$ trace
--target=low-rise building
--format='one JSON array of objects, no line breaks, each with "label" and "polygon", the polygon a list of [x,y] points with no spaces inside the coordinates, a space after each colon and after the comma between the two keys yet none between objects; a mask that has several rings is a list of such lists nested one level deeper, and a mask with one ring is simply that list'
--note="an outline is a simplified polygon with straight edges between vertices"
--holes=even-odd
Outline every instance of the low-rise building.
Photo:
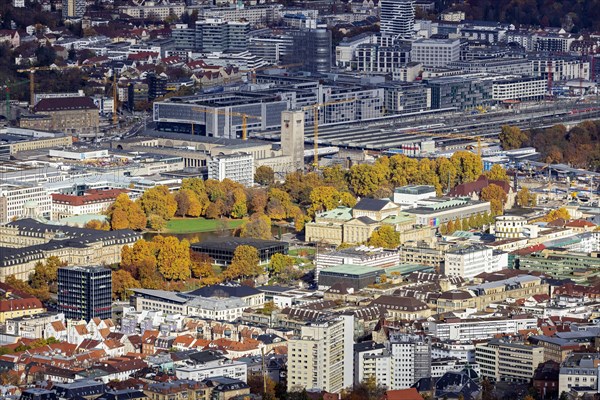
[{"label": "low-rise building", "polygon": [[64,98],[46,98],[39,101],[34,108],[34,112],[36,116],[46,116],[49,118],[22,118],[20,122],[20,127],[47,130],[59,131],[83,137],[96,137],[99,131],[99,116],[98,109],[91,98],[87,97],[68,97]]},{"label": "low-rise building", "polygon": [[471,246],[448,250],[445,255],[444,273],[449,276],[459,276],[465,279],[469,280],[478,275],[485,272],[487,273],[499,271],[508,267],[508,257],[507,253],[499,252],[493,250],[483,245],[471,245]]},{"label": "low-rise building", "polygon": [[[493,338],[497,335],[516,335],[519,331],[533,329],[537,328],[538,318],[530,316],[505,318],[498,317],[492,318],[449,318],[439,321],[424,321],[423,325],[426,332],[442,341],[448,340],[469,342],[470,341]],[[436,355],[445,355],[443,352]]]},{"label": "low-rise building", "polygon": [[219,352],[209,350],[196,353],[190,355],[190,362],[186,365],[175,368],[175,375],[180,379],[199,381],[216,377],[223,377],[240,380],[246,383],[247,379],[247,364],[240,361],[229,360],[224,355]]},{"label": "low-rise building", "polygon": [[588,392],[596,393],[598,388],[598,380],[600,360],[600,353],[573,353],[564,361],[560,364],[558,393],[569,393],[572,388],[588,388]]}]

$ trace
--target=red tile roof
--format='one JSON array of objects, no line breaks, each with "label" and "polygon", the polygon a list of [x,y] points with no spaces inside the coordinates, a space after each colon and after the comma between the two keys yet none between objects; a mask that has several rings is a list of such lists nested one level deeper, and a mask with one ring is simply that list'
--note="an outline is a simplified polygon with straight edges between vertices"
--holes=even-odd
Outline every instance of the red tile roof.
[{"label": "red tile roof", "polygon": [[119,194],[129,192],[124,189],[110,189],[108,190],[104,190],[90,191],[81,196],[56,193],[52,194],[52,199],[53,203],[68,204],[74,206],[79,206],[83,205],[103,202],[114,201]]},{"label": "red tile roof", "polygon": [[456,186],[450,191],[448,195],[453,197],[462,196],[470,196],[474,193],[478,194],[485,188],[491,184],[494,184],[501,187],[507,195],[510,192],[511,188],[510,184],[505,181],[493,180],[489,180],[486,176],[482,175],[476,180],[477,181],[464,183]]}]

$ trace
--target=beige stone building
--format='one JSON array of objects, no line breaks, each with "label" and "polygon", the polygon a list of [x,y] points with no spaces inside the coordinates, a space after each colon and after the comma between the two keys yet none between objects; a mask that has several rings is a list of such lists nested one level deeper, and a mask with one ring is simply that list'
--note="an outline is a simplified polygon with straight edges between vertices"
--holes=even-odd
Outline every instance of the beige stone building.
[{"label": "beige stone building", "polygon": [[2,256],[0,260],[0,281],[4,281],[8,275],[14,275],[17,279],[27,280],[33,271],[37,262],[42,261],[54,255],[72,266],[108,265],[120,262],[121,256],[121,250],[124,245],[131,245],[141,238],[141,234],[130,230],[106,231],[54,225],[47,224],[33,219],[21,219],[0,227],[0,249]]},{"label": "beige stone building", "polygon": [[46,98],[41,100],[35,105],[34,110],[35,116],[30,116],[22,117],[20,121],[20,127],[25,128],[56,131],[72,134],[82,137],[96,137],[99,131],[99,111],[91,98],[87,97],[66,97],[64,98]]},{"label": "beige stone building", "polygon": [[366,242],[375,231],[386,224],[392,226],[400,235],[400,242],[415,241],[430,241],[434,234],[433,228],[416,225],[416,217],[401,211],[399,206],[388,200],[364,198],[357,203],[354,208],[341,207],[317,214],[314,221],[306,224],[305,229],[307,241],[324,242],[338,245],[342,243],[351,243],[358,244]]},{"label": "beige stone building", "polygon": [[528,275],[520,275],[513,277],[496,281],[483,283],[445,292],[441,294],[437,301],[437,312],[441,313],[469,308],[474,308],[478,310],[483,310],[491,303],[504,301],[509,298],[519,299],[520,298],[527,298],[536,294],[547,294],[549,291],[549,285],[543,282],[540,277]]}]

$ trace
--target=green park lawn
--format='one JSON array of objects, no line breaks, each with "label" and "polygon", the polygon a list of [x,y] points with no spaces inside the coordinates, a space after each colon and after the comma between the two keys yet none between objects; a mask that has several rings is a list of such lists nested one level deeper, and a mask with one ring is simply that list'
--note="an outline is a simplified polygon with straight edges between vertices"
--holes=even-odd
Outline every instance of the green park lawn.
[{"label": "green park lawn", "polygon": [[[216,231],[220,229],[221,220],[198,218],[176,218],[168,221],[167,224],[166,232],[171,233],[186,233],[207,232]],[[226,229],[233,229],[241,226],[244,222],[244,220],[223,220],[226,225]]]}]

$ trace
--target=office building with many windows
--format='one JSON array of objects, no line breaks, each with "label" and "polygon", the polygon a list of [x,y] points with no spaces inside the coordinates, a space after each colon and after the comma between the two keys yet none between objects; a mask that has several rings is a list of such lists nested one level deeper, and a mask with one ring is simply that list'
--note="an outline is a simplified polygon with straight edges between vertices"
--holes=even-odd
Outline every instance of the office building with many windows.
[{"label": "office building with many windows", "polygon": [[208,163],[208,173],[209,179],[213,179],[221,181],[228,179],[242,184],[249,187],[254,184],[254,159],[252,154],[240,153],[235,154],[214,156]]},{"label": "office building with many windows", "polygon": [[85,267],[77,266],[75,267],[64,267],[58,269],[58,311],[63,313],[67,319],[82,320],[89,321],[94,318],[98,317],[102,319],[112,318],[112,273],[110,269],[99,266],[91,266]]}]

